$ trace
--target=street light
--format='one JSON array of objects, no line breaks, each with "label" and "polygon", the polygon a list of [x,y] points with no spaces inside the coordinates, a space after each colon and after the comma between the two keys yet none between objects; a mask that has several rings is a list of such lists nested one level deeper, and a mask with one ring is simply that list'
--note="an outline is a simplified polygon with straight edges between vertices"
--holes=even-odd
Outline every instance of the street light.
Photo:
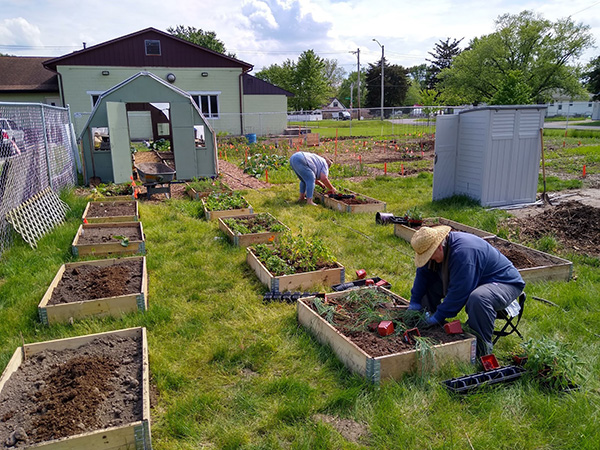
[{"label": "street light", "polygon": [[382,52],[381,61],[381,121],[383,121],[384,117],[384,111],[383,113],[384,103],[384,47],[377,39],[373,38],[372,40],[376,42],[381,48]]}]

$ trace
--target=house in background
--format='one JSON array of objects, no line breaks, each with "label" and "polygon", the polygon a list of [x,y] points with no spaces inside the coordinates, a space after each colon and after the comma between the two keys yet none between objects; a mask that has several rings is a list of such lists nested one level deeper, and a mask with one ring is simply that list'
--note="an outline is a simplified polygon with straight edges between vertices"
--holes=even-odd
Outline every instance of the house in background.
[{"label": "house in background", "polygon": [[24,102],[41,103],[56,106],[63,106],[60,99],[59,93],[58,78],[57,74],[43,67],[43,62],[49,59],[46,57],[34,57],[0,56],[0,101],[5,102]]},{"label": "house in background", "polygon": [[[261,135],[282,133],[287,125],[287,98],[291,93],[249,75],[253,65],[202,47],[153,28],[149,28],[56,58],[0,57],[0,101],[53,103],[59,106],[69,106],[76,134],[80,134],[100,95],[139,72],[149,72],[191,95],[202,113],[216,132],[238,135],[253,133]],[[136,130],[153,128],[150,108],[138,108],[134,113],[128,112],[129,119],[134,118]],[[168,115],[168,105],[152,104],[162,110]],[[41,90],[43,85],[48,91],[44,94]]]},{"label": "house in background", "polygon": [[321,107],[322,114],[324,119],[334,119],[345,120],[350,118],[350,113],[345,106],[336,98],[330,98],[328,103]]}]

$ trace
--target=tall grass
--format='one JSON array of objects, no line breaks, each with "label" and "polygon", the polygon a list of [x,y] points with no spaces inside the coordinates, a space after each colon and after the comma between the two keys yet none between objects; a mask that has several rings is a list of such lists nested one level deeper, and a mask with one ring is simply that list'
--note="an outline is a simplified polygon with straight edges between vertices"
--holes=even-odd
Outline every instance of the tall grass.
[{"label": "tall grass", "polygon": [[[156,203],[140,202],[140,213],[146,235],[149,278],[149,311],[115,318],[77,320],[73,325],[42,326],[37,319],[37,305],[61,264],[73,260],[69,248],[87,200],[70,192],[62,196],[72,207],[66,222],[40,241],[37,249],[31,249],[17,237],[13,246],[3,254],[0,270],[0,365],[4,367],[22,339],[27,343],[143,325],[148,329],[151,382],[155,395],[152,401],[152,433],[154,449],[238,448],[243,449],[423,449],[595,449],[598,441],[600,350],[597,324],[600,320],[600,260],[575,254],[562,255],[573,260],[576,280],[568,282],[541,282],[527,285],[528,300],[520,329],[527,338],[548,337],[568,343],[583,363],[580,391],[569,394],[545,392],[534,382],[523,379],[460,398],[451,395],[439,384],[442,380],[479,370],[471,365],[448,365],[427,376],[412,374],[377,387],[348,371],[331,351],[297,323],[294,305],[262,302],[262,295],[267,289],[245,263],[246,250],[231,245],[215,223],[199,219],[199,203],[186,199]],[[393,291],[408,299],[414,274],[413,253],[408,243],[394,236],[392,226],[376,225],[374,214],[348,214],[297,204],[297,180],[264,190],[243,192],[256,211],[269,212],[295,232],[320,237],[346,268],[348,280],[360,268],[391,283]],[[347,188],[387,202],[387,211],[399,214],[416,205],[428,216],[441,216],[494,232],[507,212],[483,209],[467,198],[455,197],[439,202],[431,202],[432,174],[424,173],[409,177],[380,177],[357,183],[340,180]],[[366,424],[370,432],[359,443],[346,440],[333,426],[317,420],[316,413]],[[500,339],[494,351],[502,364],[510,364],[509,354],[520,342],[517,336]],[[553,301],[558,307],[533,300],[533,295]]]}]

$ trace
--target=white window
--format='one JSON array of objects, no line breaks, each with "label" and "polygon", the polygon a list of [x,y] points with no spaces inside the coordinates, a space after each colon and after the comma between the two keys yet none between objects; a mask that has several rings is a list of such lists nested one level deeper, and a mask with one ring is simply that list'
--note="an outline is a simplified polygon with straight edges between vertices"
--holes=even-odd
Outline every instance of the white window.
[{"label": "white window", "polygon": [[160,56],[161,54],[161,48],[160,41],[158,40],[145,40],[145,54],[148,56]]},{"label": "white window", "polygon": [[219,118],[219,98],[220,92],[190,92],[190,95],[205,117],[215,119]]},{"label": "white window", "polygon": [[91,104],[91,108],[92,110],[98,101],[100,96],[103,92],[104,91],[102,91],[87,91],[87,94],[90,95]]}]

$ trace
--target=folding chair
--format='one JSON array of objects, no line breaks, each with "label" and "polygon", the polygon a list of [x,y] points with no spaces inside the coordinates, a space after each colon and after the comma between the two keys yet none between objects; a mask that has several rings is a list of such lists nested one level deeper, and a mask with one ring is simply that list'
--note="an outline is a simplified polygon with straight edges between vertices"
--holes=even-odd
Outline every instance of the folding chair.
[{"label": "folding chair", "polygon": [[500,329],[493,331],[494,338],[492,343],[495,344],[500,337],[507,336],[515,332],[522,340],[523,337],[517,328],[521,319],[524,310],[524,306],[526,298],[526,294],[524,292],[520,294],[517,300],[519,307],[519,311],[515,314],[511,307],[512,303],[506,308],[497,312],[497,316],[496,320],[503,320],[504,323]]}]

